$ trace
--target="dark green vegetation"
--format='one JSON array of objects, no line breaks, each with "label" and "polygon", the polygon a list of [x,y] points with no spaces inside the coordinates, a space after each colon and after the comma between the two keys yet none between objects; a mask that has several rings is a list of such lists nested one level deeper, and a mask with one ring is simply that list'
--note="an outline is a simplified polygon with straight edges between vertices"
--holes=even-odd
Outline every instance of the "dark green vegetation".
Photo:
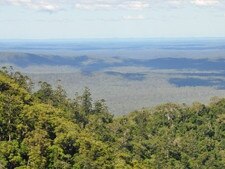
[{"label": "dark green vegetation", "polygon": [[225,99],[215,99],[207,106],[199,103],[195,103],[191,106],[172,104],[161,105],[153,109],[137,111],[122,117],[114,118],[107,110],[104,100],[97,101],[93,103],[89,89],[86,88],[81,96],[77,94],[74,100],[68,99],[64,90],[59,85],[55,90],[47,82],[40,82],[40,89],[32,94],[32,84],[29,78],[19,73],[3,69],[0,72],[0,168],[35,169],[43,169],[47,168],[52,169],[80,168],[89,169],[108,169],[119,168],[123,169],[136,168],[144,169],[153,168],[179,169],[186,168],[225,168]]}]

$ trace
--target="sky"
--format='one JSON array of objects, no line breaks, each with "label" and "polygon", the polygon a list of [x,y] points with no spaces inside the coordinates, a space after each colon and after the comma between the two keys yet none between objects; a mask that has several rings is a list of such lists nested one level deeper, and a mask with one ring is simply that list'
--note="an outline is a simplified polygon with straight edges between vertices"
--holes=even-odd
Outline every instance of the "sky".
[{"label": "sky", "polygon": [[0,0],[0,39],[69,39],[92,38],[163,38],[198,37],[225,37],[225,0]]}]

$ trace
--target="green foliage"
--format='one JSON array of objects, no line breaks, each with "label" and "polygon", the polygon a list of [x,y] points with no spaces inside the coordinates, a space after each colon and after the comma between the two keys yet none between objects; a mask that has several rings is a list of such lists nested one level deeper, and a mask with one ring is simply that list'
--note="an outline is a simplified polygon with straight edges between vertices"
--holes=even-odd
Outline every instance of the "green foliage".
[{"label": "green foliage", "polygon": [[200,103],[194,103],[190,106],[174,104],[170,103],[158,106],[152,109],[146,109],[134,112],[122,117],[114,117],[109,113],[104,100],[92,101],[90,90],[86,87],[82,95],[77,94],[74,100],[68,99],[64,90],[60,85],[55,88],[45,82],[40,82],[40,89],[32,94],[32,83],[28,77],[24,76],[18,72],[14,73],[11,69],[4,69],[0,71],[0,168],[19,169],[68,169],[72,168],[79,169],[148,169],[163,168],[167,169],[216,168],[225,168],[225,99],[214,98],[211,103],[207,106]]}]

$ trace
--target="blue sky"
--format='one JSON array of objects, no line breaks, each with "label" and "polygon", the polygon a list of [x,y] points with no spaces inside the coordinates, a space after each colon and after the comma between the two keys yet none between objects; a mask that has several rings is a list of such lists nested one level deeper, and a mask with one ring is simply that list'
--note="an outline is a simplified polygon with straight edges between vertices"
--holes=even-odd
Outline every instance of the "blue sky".
[{"label": "blue sky", "polygon": [[0,39],[64,39],[87,38],[142,38],[197,37],[225,37],[225,0],[0,0]]}]

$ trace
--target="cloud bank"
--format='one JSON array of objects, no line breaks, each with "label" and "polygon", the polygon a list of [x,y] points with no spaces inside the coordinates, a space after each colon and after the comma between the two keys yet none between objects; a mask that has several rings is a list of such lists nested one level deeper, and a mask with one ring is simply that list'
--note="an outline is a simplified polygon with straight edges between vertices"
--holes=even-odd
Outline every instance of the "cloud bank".
[{"label": "cloud bank", "polygon": [[44,11],[55,12],[64,9],[72,8],[82,10],[109,10],[118,9],[137,10],[141,10],[145,9],[150,8],[156,4],[167,4],[179,6],[191,5],[198,6],[205,6],[203,7],[210,6],[208,7],[224,5],[224,0],[122,0],[124,1],[118,0],[63,0],[65,1],[59,0],[0,0],[0,5],[16,6],[20,6],[36,10],[40,10]]}]

